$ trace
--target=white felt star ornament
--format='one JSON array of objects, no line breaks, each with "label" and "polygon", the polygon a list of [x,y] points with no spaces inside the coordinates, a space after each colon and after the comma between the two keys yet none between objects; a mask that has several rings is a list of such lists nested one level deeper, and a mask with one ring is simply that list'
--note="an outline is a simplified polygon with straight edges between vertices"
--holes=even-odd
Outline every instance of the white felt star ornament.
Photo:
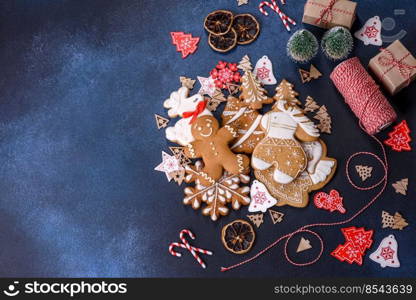
[{"label": "white felt star ornament", "polygon": [[197,78],[201,86],[200,91],[199,89],[199,94],[203,95],[207,95],[211,97],[215,94],[216,90],[216,88],[214,80],[211,76],[206,78],[205,77],[197,76]]},{"label": "white felt star ornament", "polygon": [[174,156],[172,156],[163,151],[162,152],[162,163],[160,163],[156,168],[155,166],[155,170],[160,171],[165,173],[168,180],[169,181],[171,181],[172,177],[170,174],[174,172],[184,170],[184,169],[181,164],[179,159]]}]

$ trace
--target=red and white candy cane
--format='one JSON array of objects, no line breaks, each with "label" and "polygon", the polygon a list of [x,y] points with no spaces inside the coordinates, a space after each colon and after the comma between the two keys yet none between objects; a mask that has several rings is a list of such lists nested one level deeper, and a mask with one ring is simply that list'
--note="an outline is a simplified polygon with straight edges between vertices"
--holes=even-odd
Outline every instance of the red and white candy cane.
[{"label": "red and white candy cane", "polygon": [[[288,23],[286,22],[290,22],[292,25],[296,25],[296,22],[281,11],[277,4],[275,0],[270,0],[270,2],[268,1],[263,1],[259,4],[259,8],[260,12],[267,16],[268,16],[268,12],[265,10],[264,6],[268,6],[269,7],[278,14],[283,23],[287,30],[287,31],[291,31]],[[281,0],[281,3],[284,4],[287,2],[285,0]]]},{"label": "red and white candy cane", "polygon": [[175,242],[171,243],[169,247],[169,251],[172,255],[177,257],[181,257],[181,253],[174,251],[174,247],[180,247],[189,250],[193,256],[197,261],[203,268],[207,268],[205,264],[196,252],[202,253],[203,254],[210,255],[214,254],[211,251],[191,246],[185,238],[184,234],[190,235],[191,239],[195,239],[195,238],[194,234],[189,230],[185,229],[181,231],[179,236],[182,242],[183,243],[179,243]]}]

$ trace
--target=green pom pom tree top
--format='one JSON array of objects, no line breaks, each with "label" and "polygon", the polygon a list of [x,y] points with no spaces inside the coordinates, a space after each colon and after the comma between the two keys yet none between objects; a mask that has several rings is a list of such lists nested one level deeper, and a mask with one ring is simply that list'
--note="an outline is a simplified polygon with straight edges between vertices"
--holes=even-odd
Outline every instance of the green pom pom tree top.
[{"label": "green pom pom tree top", "polygon": [[312,59],[317,53],[319,46],[318,42],[315,36],[309,31],[305,29],[302,29],[297,31],[292,35],[287,44],[287,52],[288,56],[292,58],[295,62],[305,63]]},{"label": "green pom pom tree top", "polygon": [[343,59],[347,57],[351,51],[353,47],[353,39],[351,34],[345,27],[337,26],[327,31],[324,35],[321,42],[321,48],[325,55],[331,59],[336,60]]}]

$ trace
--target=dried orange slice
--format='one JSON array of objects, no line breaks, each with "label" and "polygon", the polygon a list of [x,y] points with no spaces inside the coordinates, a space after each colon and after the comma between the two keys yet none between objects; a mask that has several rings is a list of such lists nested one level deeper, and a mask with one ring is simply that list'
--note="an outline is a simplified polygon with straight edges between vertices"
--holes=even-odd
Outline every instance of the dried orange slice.
[{"label": "dried orange slice", "polygon": [[226,225],[222,229],[222,234],[221,238],[225,248],[229,251],[236,254],[243,254],[249,251],[254,243],[255,237],[255,233],[253,228],[251,224],[244,220],[238,219]]},{"label": "dried orange slice", "polygon": [[255,17],[250,14],[239,14],[234,17],[232,28],[236,31],[237,35],[237,43],[242,45],[251,43],[256,39],[260,31],[260,26],[258,22]]},{"label": "dried orange slice", "polygon": [[214,11],[207,15],[204,22],[204,26],[207,31],[212,34],[218,35],[222,35],[228,33],[233,23],[233,13],[229,11],[225,10],[216,10],[218,11]]},{"label": "dried orange slice", "polygon": [[234,48],[237,44],[237,35],[234,29],[230,28],[232,29],[227,33],[223,35],[219,35],[209,34],[208,41],[210,47],[216,51],[221,52],[227,52]]}]

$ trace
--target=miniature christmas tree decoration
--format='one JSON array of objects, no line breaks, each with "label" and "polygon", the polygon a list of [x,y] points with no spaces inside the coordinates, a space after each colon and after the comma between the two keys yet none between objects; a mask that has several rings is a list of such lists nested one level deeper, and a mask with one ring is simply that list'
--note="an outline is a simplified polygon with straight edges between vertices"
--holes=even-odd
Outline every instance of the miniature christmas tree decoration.
[{"label": "miniature christmas tree decoration", "polygon": [[372,170],[373,168],[371,167],[359,165],[355,166],[357,172],[362,180],[363,181],[364,181],[370,177],[371,177]]},{"label": "miniature christmas tree decoration", "polygon": [[369,45],[369,44],[377,46],[381,46],[383,42],[382,43],[381,32],[381,22],[379,17],[375,15],[375,17],[370,18],[361,29],[356,32],[355,32],[354,36],[358,39],[364,42],[365,45]]},{"label": "miniature christmas tree decoration", "polygon": [[304,107],[304,112],[313,112],[320,108],[319,107],[319,106],[314,100],[311,96],[307,96],[306,101]]},{"label": "miniature christmas tree decoration", "polygon": [[379,264],[382,268],[389,267],[397,268],[401,266],[398,257],[398,245],[394,235],[391,234],[382,240],[376,251],[370,254],[370,259]]},{"label": "miniature christmas tree decoration", "polygon": [[302,63],[306,63],[306,62],[311,60],[317,53],[319,46],[318,42],[315,36],[309,31],[305,29],[302,29],[297,31],[292,35],[287,44],[287,52],[288,56],[296,62]]},{"label": "miniature christmas tree decoration", "polygon": [[251,64],[250,59],[248,55],[245,55],[239,63],[237,67],[245,72],[248,71],[252,71],[253,69]]},{"label": "miniature christmas tree decoration", "polygon": [[269,211],[272,221],[274,225],[278,223],[282,222],[284,214],[280,212],[273,210],[269,209]]},{"label": "miniature christmas tree decoration", "polygon": [[310,249],[313,247],[310,245],[310,241],[302,237],[301,238],[301,239],[297,248],[296,253],[302,252],[306,250]]},{"label": "miniature christmas tree decoration", "polygon": [[272,64],[269,58],[265,55],[257,61],[253,74],[260,80],[262,84],[267,85],[273,85],[277,82],[275,77],[274,77]]},{"label": "miniature christmas tree decoration", "polygon": [[260,227],[263,222],[263,215],[262,213],[260,214],[247,215],[247,216],[250,220],[251,222],[257,226],[257,228]]},{"label": "miniature christmas tree decoration", "polygon": [[163,117],[157,114],[154,114],[156,122],[157,128],[160,129],[167,127],[168,123],[169,123],[169,119]]},{"label": "miniature christmas tree decoration", "polygon": [[395,189],[396,193],[399,193],[403,195],[406,195],[407,191],[408,182],[408,178],[404,178],[392,184],[393,188]]},{"label": "miniature christmas tree decoration", "polygon": [[327,31],[324,35],[321,41],[321,47],[324,54],[329,58],[334,60],[338,60],[343,59],[347,57],[351,51],[353,47],[353,39],[349,30],[344,27],[340,26],[336,26]]}]

